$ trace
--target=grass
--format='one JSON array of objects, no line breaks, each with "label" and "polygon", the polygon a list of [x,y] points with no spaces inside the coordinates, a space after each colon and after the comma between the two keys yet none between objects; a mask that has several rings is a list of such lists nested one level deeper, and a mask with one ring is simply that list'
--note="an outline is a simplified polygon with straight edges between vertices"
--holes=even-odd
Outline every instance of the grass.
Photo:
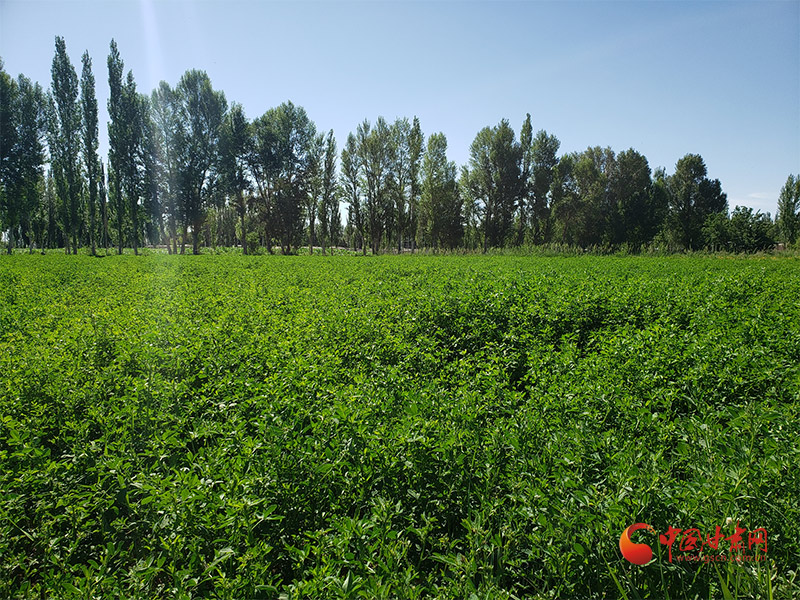
[{"label": "grass", "polygon": [[[800,263],[796,258],[420,256],[378,257],[111,256],[102,260],[53,254],[2,257],[0,270],[0,596],[10,598],[568,598],[795,598],[799,593],[800,448]],[[768,563],[670,563],[656,539],[636,534],[653,548],[657,560],[642,568],[623,560],[617,545],[622,529],[635,522],[712,531],[729,518],[750,530],[763,526],[769,533]]]}]

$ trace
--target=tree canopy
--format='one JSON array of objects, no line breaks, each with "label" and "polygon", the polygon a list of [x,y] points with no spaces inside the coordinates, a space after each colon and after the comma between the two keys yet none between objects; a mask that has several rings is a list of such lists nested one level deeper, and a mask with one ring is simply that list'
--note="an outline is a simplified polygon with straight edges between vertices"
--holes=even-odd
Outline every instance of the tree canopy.
[{"label": "tree canopy", "polygon": [[678,159],[671,175],[662,166],[653,171],[646,157],[633,148],[618,152],[601,145],[559,155],[560,139],[543,129],[536,131],[530,114],[525,116],[518,137],[507,118],[479,130],[470,146],[468,163],[460,168],[447,158],[447,140],[442,132],[425,137],[418,117],[387,120],[382,116],[356,124],[339,152],[333,131],[319,130],[304,108],[287,101],[250,120],[239,103],[228,101],[203,70],[188,70],[174,86],[162,81],[149,95],[138,92],[133,71],[126,72],[117,43],[112,39],[107,59],[109,151],[104,163],[98,153],[97,102],[91,56],[84,52],[80,81],[67,53],[64,38],[56,37],[51,86],[47,92],[21,75],[15,80],[0,66],[0,226],[9,253],[16,246],[61,247],[74,254],[80,246],[122,248],[160,245],[172,252],[184,252],[188,241],[196,254],[202,246],[241,245],[243,253],[260,251],[294,253],[307,244],[310,253],[341,247],[372,253],[465,248],[479,250],[525,245],[556,245],[583,248],[638,251],[647,248],[675,250],[721,249],[747,251],[772,247],[777,241],[796,244],[800,227],[800,177],[790,176],[781,193],[776,219],[737,207],[731,215],[721,181],[710,178],[704,158],[691,152]]}]

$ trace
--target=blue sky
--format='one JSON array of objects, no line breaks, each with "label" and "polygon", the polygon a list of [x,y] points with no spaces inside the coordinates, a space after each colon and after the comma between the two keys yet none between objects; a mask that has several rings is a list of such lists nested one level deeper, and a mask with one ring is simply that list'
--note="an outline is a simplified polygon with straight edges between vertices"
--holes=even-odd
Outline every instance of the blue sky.
[{"label": "blue sky", "polygon": [[140,92],[150,93],[162,78],[174,86],[186,69],[206,69],[215,88],[224,90],[228,101],[240,102],[251,119],[286,100],[304,106],[320,130],[333,129],[340,147],[361,120],[419,115],[424,133],[445,132],[452,161],[466,163],[470,142],[481,128],[507,117],[517,132],[529,111],[535,130],[544,129],[560,138],[562,153],[601,144],[618,152],[633,147],[646,156],[652,168],[663,166],[671,173],[677,160],[688,152],[703,155],[711,178],[720,178],[732,209],[737,204],[775,213],[778,193],[790,173],[800,173],[800,1],[614,2],[342,2],[172,1],[0,0],[0,54],[10,75],[22,73],[48,87],[56,34],[63,36],[77,73],[84,49],[92,56],[101,111],[101,152],[106,153],[107,56],[110,38],[116,38],[126,69],[132,69]]}]

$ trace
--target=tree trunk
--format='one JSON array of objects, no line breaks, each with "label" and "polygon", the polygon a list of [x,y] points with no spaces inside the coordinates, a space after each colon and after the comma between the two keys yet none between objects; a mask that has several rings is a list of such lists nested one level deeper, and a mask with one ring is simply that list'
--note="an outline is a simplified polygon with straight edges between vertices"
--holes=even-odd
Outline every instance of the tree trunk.
[{"label": "tree trunk", "polygon": [[402,254],[402,225],[400,224],[400,220],[398,217],[398,230],[397,228],[398,236],[398,254]]},{"label": "tree trunk", "polygon": [[242,233],[242,241],[243,255],[247,255],[247,234],[245,226],[246,206],[244,203],[243,195],[240,189],[238,193],[239,201],[239,205],[242,209],[240,212],[241,225]]},{"label": "tree trunk", "polygon": [[91,256],[96,256],[95,228],[95,214],[93,210],[92,212],[90,221],[90,230],[91,252]]},{"label": "tree trunk", "polygon": [[247,242],[247,233],[245,227],[245,216],[244,212],[240,213],[242,233],[242,241],[243,255],[248,255]]},{"label": "tree trunk", "polygon": [[192,251],[194,255],[199,255],[199,228],[196,223],[191,224],[193,228],[192,241]]},{"label": "tree trunk", "polygon": [[107,204],[103,202],[102,209],[103,235],[103,242],[105,249],[105,255],[108,255],[109,246],[108,225]]},{"label": "tree trunk", "polygon": [[138,227],[138,202],[131,201],[132,225],[132,238],[134,254],[138,256],[138,236],[139,232]]}]

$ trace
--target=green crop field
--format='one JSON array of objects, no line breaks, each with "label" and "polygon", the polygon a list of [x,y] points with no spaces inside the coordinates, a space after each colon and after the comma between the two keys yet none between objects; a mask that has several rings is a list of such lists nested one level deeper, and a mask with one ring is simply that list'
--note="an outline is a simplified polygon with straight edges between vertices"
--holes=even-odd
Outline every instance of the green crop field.
[{"label": "green crop field", "polygon": [[[800,264],[797,258],[390,256],[385,257],[111,256],[17,255],[0,259],[0,598],[45,598],[797,598],[800,594]],[[768,546],[743,551],[762,554],[762,562],[669,562],[667,549],[652,532],[637,531],[635,539],[653,548],[653,560],[644,567],[630,563],[619,552],[620,533],[639,521],[664,534],[671,527],[732,536],[736,528],[767,531]]]}]

